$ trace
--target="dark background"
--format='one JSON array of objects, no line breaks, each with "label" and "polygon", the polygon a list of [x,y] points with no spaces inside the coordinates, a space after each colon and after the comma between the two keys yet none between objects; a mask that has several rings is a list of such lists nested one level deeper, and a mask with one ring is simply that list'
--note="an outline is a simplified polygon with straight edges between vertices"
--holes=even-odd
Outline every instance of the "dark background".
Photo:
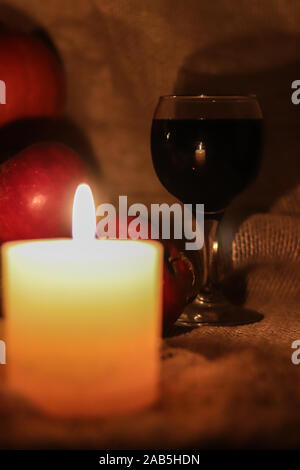
[{"label": "dark background", "polygon": [[68,82],[68,97],[67,114],[88,142],[101,167],[100,187],[103,199],[107,200],[126,193],[135,201],[148,203],[172,199],[160,185],[152,168],[149,143],[149,134],[153,111],[159,95],[171,93],[256,93],[261,103],[265,119],[266,134],[264,158],[260,176],[251,188],[233,204],[234,214],[241,213],[243,219],[249,212],[266,211],[275,206],[279,198],[298,184],[300,176],[300,135],[299,125],[300,107],[291,104],[291,81],[300,78],[299,46],[300,8],[298,1],[258,0],[249,1],[219,0],[209,2],[202,0],[109,0],[53,0],[46,2],[39,0],[13,0],[0,3],[0,19],[22,29],[43,28],[48,32],[64,61]]}]

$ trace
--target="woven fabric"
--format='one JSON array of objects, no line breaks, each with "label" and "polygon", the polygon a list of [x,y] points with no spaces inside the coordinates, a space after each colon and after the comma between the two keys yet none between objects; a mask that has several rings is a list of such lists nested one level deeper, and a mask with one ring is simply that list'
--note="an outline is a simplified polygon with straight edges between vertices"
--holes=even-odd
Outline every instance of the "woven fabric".
[{"label": "woven fabric", "polygon": [[283,301],[274,303],[271,297],[265,297],[263,301],[255,296],[248,300],[248,305],[264,313],[265,318],[262,322],[247,326],[226,328],[218,327],[204,327],[183,334],[175,330],[172,336],[164,340],[162,345],[161,378],[161,398],[156,406],[131,416],[111,419],[71,420],[54,419],[41,414],[30,405],[7,390],[4,385],[0,385],[0,448],[88,448],[101,449],[172,448],[176,449],[209,447],[250,448],[300,448],[299,427],[300,390],[299,367],[291,363],[291,344],[296,339],[300,339],[300,313],[299,302]]},{"label": "woven fabric", "polygon": [[282,262],[293,263],[300,262],[300,185],[280,198],[271,208],[269,213],[265,214],[255,214],[243,222],[233,242],[232,258],[234,266],[239,267],[250,263],[254,264],[262,262]]},{"label": "woven fabric", "polygon": [[300,185],[278,200],[268,213],[255,214],[243,221],[234,237],[231,248],[227,251],[226,256],[231,260],[234,269],[244,271],[249,292],[263,299],[267,295],[272,296],[274,301],[288,299],[300,299]]}]

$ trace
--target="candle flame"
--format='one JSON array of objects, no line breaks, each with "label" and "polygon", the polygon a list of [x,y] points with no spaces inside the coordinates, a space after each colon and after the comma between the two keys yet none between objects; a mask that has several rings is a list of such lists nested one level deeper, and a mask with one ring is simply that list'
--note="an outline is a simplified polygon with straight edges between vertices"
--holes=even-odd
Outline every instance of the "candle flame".
[{"label": "candle flame", "polygon": [[73,239],[81,241],[86,240],[91,240],[95,238],[96,230],[96,219],[95,206],[92,192],[90,187],[86,184],[80,184],[77,188],[75,193],[73,207],[72,227]]}]

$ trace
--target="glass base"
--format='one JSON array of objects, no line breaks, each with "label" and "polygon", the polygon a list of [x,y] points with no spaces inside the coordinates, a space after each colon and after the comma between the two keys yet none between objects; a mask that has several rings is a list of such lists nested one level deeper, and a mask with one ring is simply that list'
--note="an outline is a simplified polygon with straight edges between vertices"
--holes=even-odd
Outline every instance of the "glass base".
[{"label": "glass base", "polygon": [[216,296],[209,295],[198,294],[192,303],[187,306],[182,314],[177,321],[175,325],[182,326],[195,327],[203,325],[218,326],[233,326],[254,323],[263,319],[263,315],[255,311],[231,304],[220,294]]}]

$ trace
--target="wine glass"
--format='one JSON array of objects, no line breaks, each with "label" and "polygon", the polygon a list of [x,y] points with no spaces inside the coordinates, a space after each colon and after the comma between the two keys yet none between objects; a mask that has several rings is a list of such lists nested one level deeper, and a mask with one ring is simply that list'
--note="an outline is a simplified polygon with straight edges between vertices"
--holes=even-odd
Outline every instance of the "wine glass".
[{"label": "wine glass", "polygon": [[170,193],[184,203],[193,205],[204,204],[204,244],[199,253],[197,276],[197,294],[176,323],[181,325],[192,326],[203,324],[220,325],[232,325],[250,323],[261,320],[262,315],[257,312],[230,304],[221,292],[218,265],[218,226],[226,208],[232,199],[252,182],[258,173],[261,158],[262,138],[262,113],[257,99],[254,95],[242,96],[211,96],[201,95],[197,96],[167,95],[160,98],[154,114],[151,135],[151,150],[154,167],[160,181]]}]

